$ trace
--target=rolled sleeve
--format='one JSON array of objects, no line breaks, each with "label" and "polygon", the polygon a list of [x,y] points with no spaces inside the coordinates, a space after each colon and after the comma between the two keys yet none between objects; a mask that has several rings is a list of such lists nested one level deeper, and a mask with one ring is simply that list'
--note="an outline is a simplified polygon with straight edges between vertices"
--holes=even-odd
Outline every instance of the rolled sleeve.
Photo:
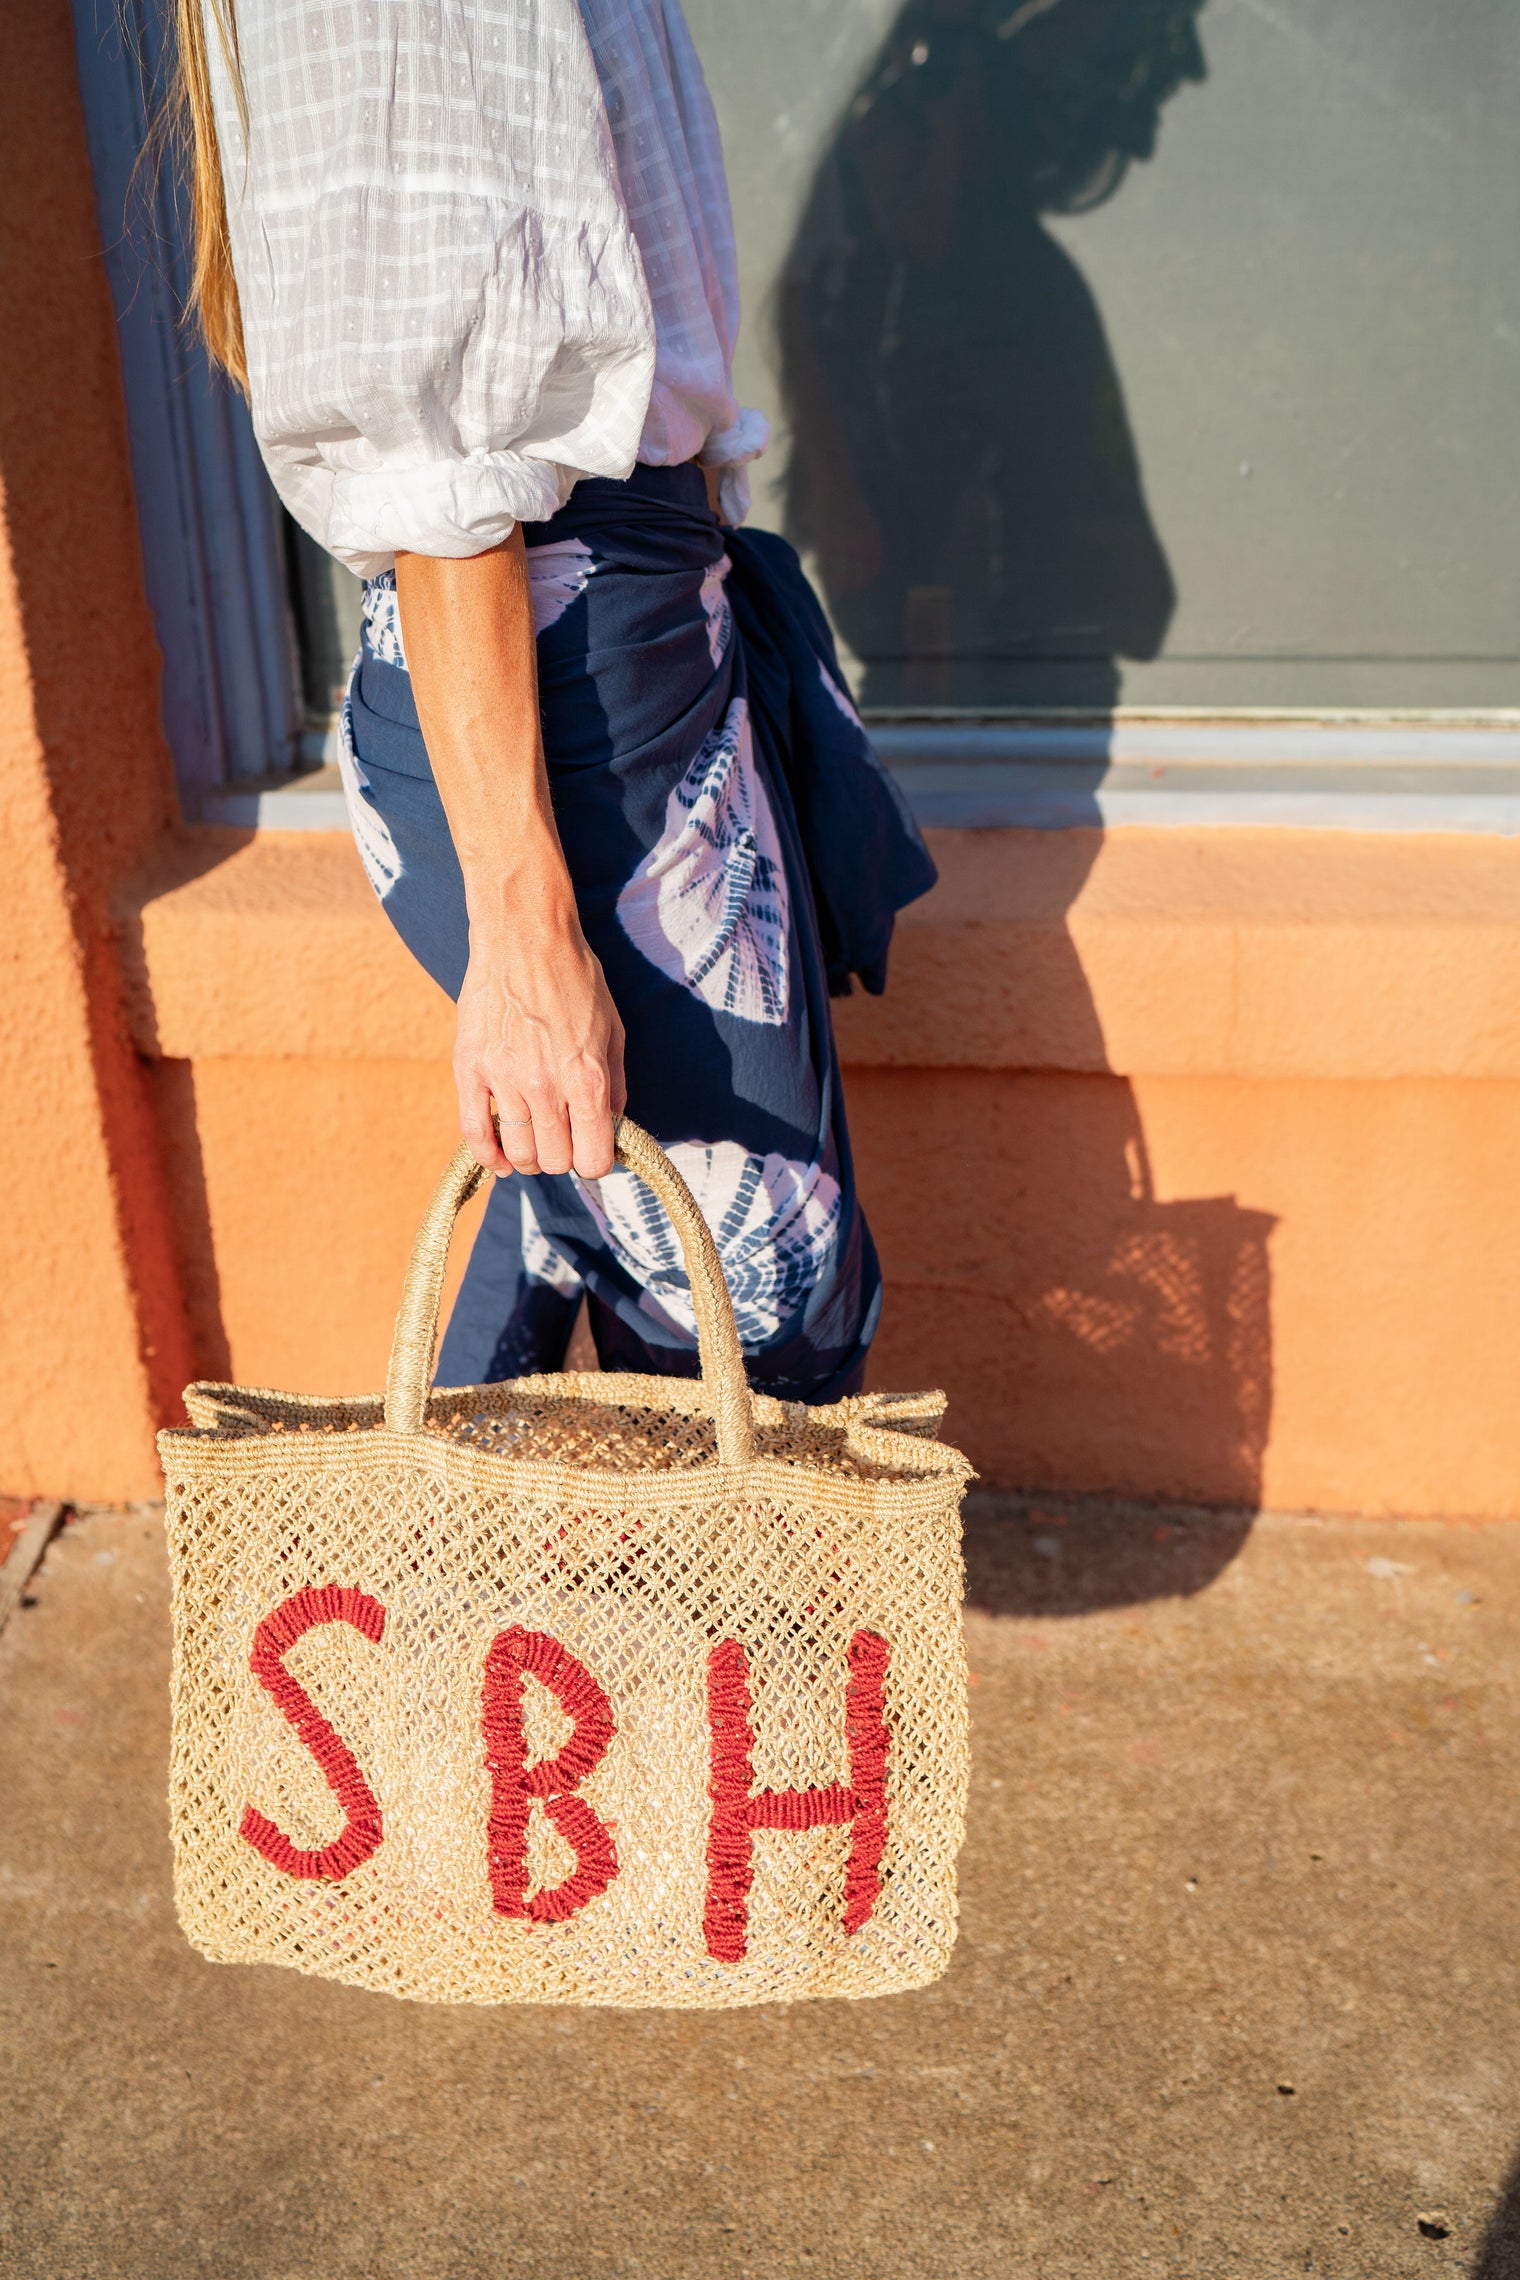
[{"label": "rolled sleeve", "polygon": [[699,455],[702,465],[719,470],[719,507],[725,521],[736,526],[744,524],[751,506],[748,466],[764,454],[770,442],[770,424],[758,408],[742,407],[730,427],[710,434]]},{"label": "rolled sleeve", "polygon": [[398,550],[462,557],[499,543],[519,520],[546,520],[582,474],[625,476],[635,462],[654,375],[654,323],[637,246],[623,205],[602,93],[574,0],[265,0],[242,14],[241,62],[248,134],[225,68],[214,79],[233,256],[243,314],[254,425],[274,484],[297,521],[336,556],[366,576],[388,567]]}]

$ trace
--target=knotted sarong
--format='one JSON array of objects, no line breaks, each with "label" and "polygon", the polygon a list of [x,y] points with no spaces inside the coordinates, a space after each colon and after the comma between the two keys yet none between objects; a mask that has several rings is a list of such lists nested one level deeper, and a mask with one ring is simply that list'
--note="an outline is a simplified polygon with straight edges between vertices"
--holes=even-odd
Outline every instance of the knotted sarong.
[{"label": "knotted sarong", "polygon": [[[727,532],[709,510],[699,470],[638,468],[628,482],[583,481],[552,522],[526,527],[545,752],[553,807],[583,926],[625,1027],[628,1112],[667,1148],[712,1228],[731,1290],[751,1383],[780,1397],[825,1402],[858,1389],[881,1305],[878,1260],[856,1194],[830,1017],[829,986],[848,987],[848,967],[879,989],[893,910],[933,882],[932,864],[856,719],[827,632],[789,548]],[[496,1182],[443,1343],[437,1382],[467,1385],[561,1367],[582,1296],[604,1368],[697,1375],[695,1322],[681,1257],[664,1214],[634,1175],[619,1167],[598,1181],[544,1173]],[[341,766],[357,845],[388,916],[425,969],[456,999],[469,957],[463,880],[418,723],[392,573],[365,586],[363,638],[343,714]],[[738,555],[736,592],[756,650],[754,687],[726,583]]]}]

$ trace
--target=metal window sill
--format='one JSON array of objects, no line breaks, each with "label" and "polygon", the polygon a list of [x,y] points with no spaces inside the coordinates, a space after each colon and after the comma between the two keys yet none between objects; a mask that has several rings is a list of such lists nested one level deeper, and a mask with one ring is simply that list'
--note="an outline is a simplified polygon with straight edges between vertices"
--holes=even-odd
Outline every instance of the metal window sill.
[{"label": "metal window sill", "polygon": [[[1520,835],[1520,720],[1513,716],[1336,717],[1282,714],[1237,720],[1154,714],[1099,720],[1077,716],[968,721],[964,717],[890,716],[871,720],[873,740],[923,826],[952,829],[1245,828]],[[247,829],[333,831],[348,827],[337,763],[330,759],[304,777],[246,782],[204,796],[195,821]]]}]

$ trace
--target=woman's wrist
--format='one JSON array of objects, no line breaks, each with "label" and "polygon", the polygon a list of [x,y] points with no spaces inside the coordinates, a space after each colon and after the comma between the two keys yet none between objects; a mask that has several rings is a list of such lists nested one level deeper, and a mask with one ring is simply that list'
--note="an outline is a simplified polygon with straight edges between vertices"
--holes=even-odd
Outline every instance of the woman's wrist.
[{"label": "woman's wrist", "polygon": [[535,936],[567,936],[580,933],[573,887],[553,826],[514,837],[510,854],[503,851],[491,859],[464,863],[465,895],[472,947],[494,940],[521,942],[525,932]]},{"label": "woman's wrist", "polygon": [[527,961],[553,961],[563,957],[578,958],[584,950],[584,936],[573,897],[546,897],[516,901],[491,899],[469,913],[469,942],[471,960],[503,961],[512,969]]}]

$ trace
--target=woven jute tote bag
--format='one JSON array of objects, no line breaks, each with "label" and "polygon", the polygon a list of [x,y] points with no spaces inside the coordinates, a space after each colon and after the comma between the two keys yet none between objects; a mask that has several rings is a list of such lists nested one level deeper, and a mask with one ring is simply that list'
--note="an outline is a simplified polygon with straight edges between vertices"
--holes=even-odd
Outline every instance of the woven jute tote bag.
[{"label": "woven jute tote bag", "polygon": [[703,2007],[914,1989],[943,1972],[953,1940],[968,1764],[959,1508],[969,1466],[935,1437],[942,1397],[863,1396],[819,1409],[750,1394],[717,1250],[690,1193],[653,1139],[623,1119],[617,1157],[658,1196],[680,1236],[699,1330],[701,1379],[570,1371],[466,1389],[429,1389],[446,1254],[456,1213],[485,1176],[461,1147],[431,1200],[406,1278],[384,1398],[334,1400],[204,1384],[186,1392],[191,1428],[161,1435],[174,1592],[172,1813],[177,1911],[190,1941],[213,1961],[268,1962],[419,2000]]}]

